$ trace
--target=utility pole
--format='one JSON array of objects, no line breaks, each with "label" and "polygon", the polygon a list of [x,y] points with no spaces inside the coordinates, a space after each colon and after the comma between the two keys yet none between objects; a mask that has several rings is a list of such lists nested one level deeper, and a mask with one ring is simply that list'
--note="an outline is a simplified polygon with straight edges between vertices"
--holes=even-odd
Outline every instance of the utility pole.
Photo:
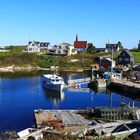
[{"label": "utility pole", "polygon": [[112,45],[111,56],[111,77],[112,79],[113,67],[113,47]]},{"label": "utility pole", "polygon": [[[111,70],[110,81],[112,79],[113,69],[113,44],[111,47],[111,64],[110,68],[111,66]],[[108,46],[109,44],[109,39],[108,41]]]}]

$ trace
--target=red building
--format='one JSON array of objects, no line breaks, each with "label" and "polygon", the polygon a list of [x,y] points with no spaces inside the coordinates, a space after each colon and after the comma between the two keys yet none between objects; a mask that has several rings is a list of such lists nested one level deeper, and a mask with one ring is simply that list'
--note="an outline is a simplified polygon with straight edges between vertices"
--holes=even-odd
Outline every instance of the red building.
[{"label": "red building", "polygon": [[88,45],[87,41],[78,41],[78,35],[76,35],[76,40],[74,42],[74,48],[78,51],[86,51],[86,50],[88,46]]}]

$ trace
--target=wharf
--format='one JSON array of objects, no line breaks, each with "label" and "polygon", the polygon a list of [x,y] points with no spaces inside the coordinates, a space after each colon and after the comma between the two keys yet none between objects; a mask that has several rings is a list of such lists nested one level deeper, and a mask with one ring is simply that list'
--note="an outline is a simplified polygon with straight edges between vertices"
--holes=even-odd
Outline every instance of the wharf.
[{"label": "wharf", "polygon": [[[55,129],[57,129],[64,128],[60,130],[63,131],[76,131],[78,129],[84,128],[88,128],[90,126],[88,125],[92,123],[92,122],[87,120],[79,114],[78,115],[76,110],[36,110],[34,111],[36,123],[37,128],[40,128],[48,126],[51,124],[55,127],[58,127]],[[75,128],[76,130],[74,130]]]},{"label": "wharf", "polygon": [[140,83],[139,83],[128,81],[125,79],[121,80],[119,80],[111,81],[111,82],[108,86],[109,89],[120,92],[132,94],[134,95],[132,96],[137,95],[139,98],[140,96]]},{"label": "wharf", "polygon": [[122,84],[123,86],[127,86],[131,87],[140,88],[140,83],[133,82],[129,81],[126,80],[128,79],[125,79],[121,80],[116,80],[111,82],[118,84]]}]

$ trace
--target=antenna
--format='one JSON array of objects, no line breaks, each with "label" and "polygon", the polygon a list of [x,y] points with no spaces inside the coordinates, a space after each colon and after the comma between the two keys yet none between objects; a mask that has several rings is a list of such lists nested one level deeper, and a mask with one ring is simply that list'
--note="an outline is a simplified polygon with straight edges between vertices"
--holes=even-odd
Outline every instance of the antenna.
[{"label": "antenna", "polygon": [[109,43],[109,38],[108,40],[108,45]]}]

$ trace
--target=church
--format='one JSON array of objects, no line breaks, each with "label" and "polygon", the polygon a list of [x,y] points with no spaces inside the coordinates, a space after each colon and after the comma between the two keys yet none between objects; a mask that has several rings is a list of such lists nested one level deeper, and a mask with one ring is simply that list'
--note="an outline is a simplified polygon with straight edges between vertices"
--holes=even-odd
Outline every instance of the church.
[{"label": "church", "polygon": [[78,39],[78,35],[76,35],[76,40],[74,42],[74,49],[76,49],[78,51],[83,52],[87,50],[88,45],[87,41],[79,41]]}]

